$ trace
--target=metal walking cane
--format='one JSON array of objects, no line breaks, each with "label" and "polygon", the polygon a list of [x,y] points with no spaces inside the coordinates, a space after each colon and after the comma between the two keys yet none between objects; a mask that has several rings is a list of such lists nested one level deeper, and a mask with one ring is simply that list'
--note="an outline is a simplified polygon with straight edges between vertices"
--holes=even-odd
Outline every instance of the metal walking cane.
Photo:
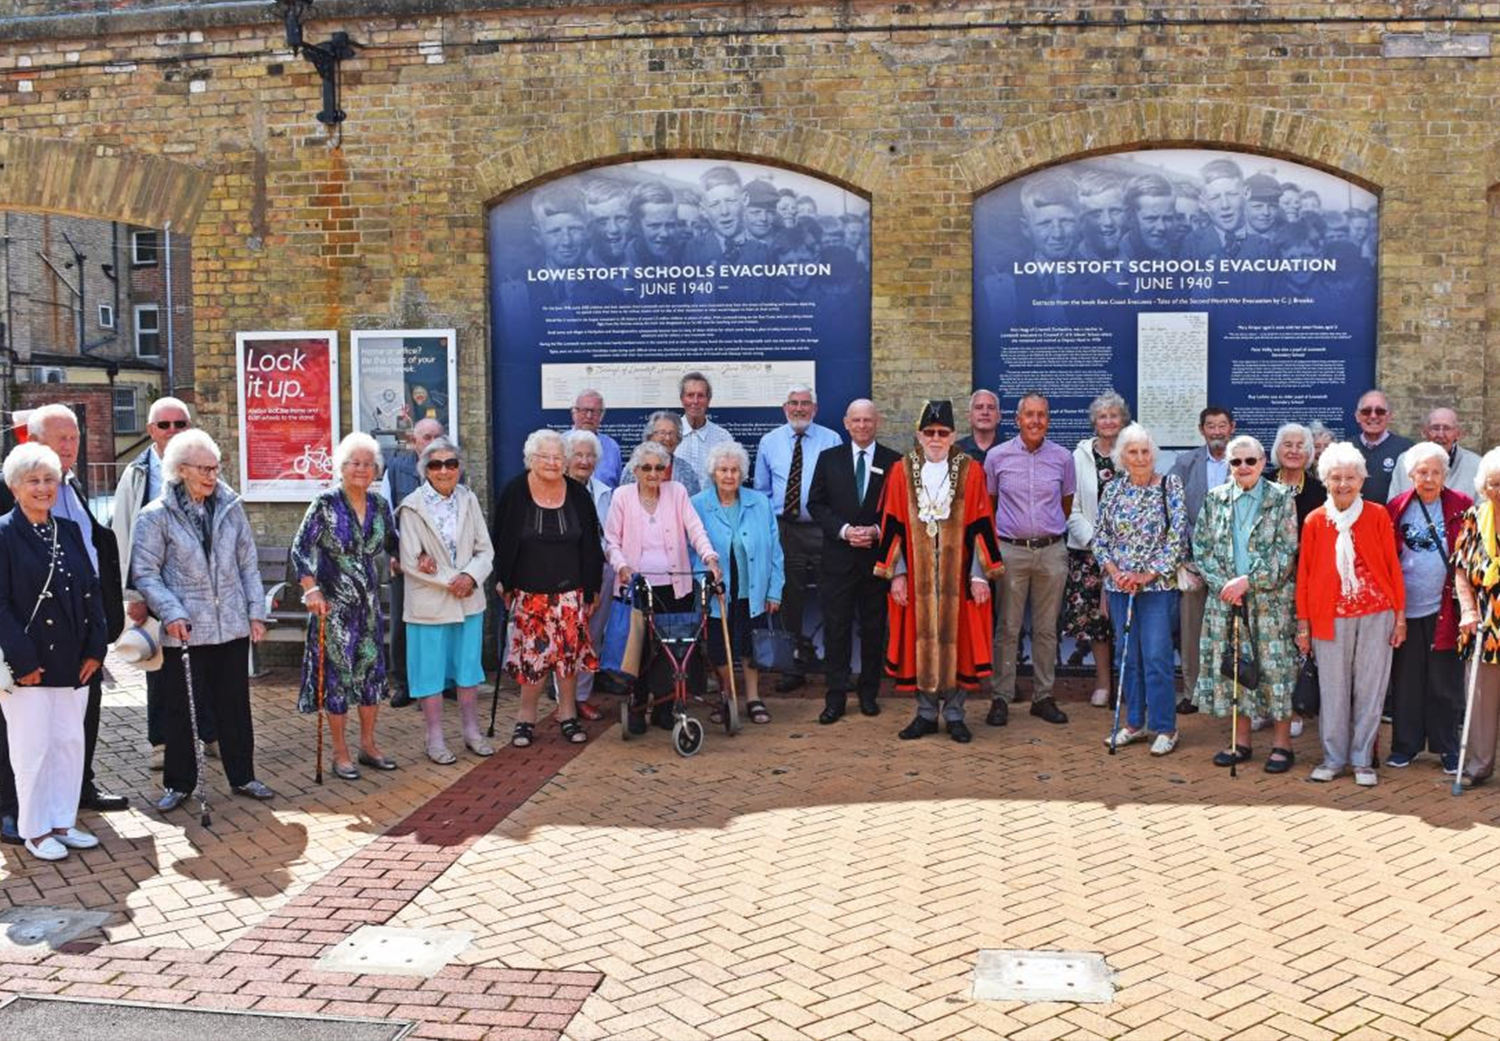
[{"label": "metal walking cane", "polygon": [[317,756],[315,774],[315,783],[323,785],[324,733],[326,655],[326,615],[318,614],[318,671],[317,694]]},{"label": "metal walking cane", "polygon": [[725,718],[731,734],[738,730],[739,711],[735,678],[731,634],[724,585],[721,580],[717,585],[716,592],[721,614],[721,621],[726,657],[726,667],[729,683],[729,705]]},{"label": "metal walking cane", "polygon": [[497,668],[493,689],[487,736],[493,739],[495,732],[499,691],[507,653],[509,613],[503,594],[499,598],[499,640],[497,648]]},{"label": "metal walking cane", "polygon": [[1473,701],[1477,685],[1477,674],[1481,656],[1480,634],[1477,628],[1471,642],[1471,660],[1469,669],[1457,767],[1451,790],[1453,796],[1461,795],[1464,764],[1466,755]]},{"label": "metal walking cane", "polygon": [[1233,665],[1230,760],[1230,777],[1237,777],[1238,750],[1237,737],[1238,704],[1239,700],[1240,632],[1240,616],[1238,604],[1232,612],[1232,643]]},{"label": "metal walking cane", "polygon": [[182,664],[186,681],[188,707],[192,739],[195,751],[196,777],[195,789],[192,794],[200,802],[200,824],[207,828],[211,822],[204,780],[205,762],[202,743],[199,738],[199,734],[194,691],[188,645],[184,642],[182,649]]},{"label": "metal walking cane", "polygon": [[1124,681],[1130,646],[1129,640],[1133,618],[1133,611],[1136,600],[1136,592],[1130,592],[1127,606],[1127,614],[1123,625],[1121,657],[1113,719],[1109,745],[1109,754],[1112,756],[1116,754],[1117,737],[1120,727],[1121,708],[1124,701]]}]

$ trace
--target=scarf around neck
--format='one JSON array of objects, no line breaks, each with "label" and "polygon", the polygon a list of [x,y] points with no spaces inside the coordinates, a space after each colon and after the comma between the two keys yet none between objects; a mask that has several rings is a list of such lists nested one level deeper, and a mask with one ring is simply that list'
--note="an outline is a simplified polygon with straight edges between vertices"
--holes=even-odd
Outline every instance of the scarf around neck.
[{"label": "scarf around neck", "polygon": [[1350,596],[1358,592],[1360,585],[1356,572],[1356,553],[1352,537],[1352,528],[1363,512],[1364,504],[1362,496],[1356,496],[1348,508],[1341,511],[1336,507],[1331,497],[1326,502],[1324,507],[1329,523],[1336,527],[1335,561],[1340,580],[1342,596]]}]

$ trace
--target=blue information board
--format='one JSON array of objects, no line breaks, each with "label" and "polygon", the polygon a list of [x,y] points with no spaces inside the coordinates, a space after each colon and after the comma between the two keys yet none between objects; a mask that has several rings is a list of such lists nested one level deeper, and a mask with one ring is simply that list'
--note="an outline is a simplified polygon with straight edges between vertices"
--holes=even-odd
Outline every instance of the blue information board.
[{"label": "blue information board", "polygon": [[1209,403],[1230,407],[1240,429],[1269,443],[1277,425],[1319,420],[1338,433],[1349,427],[1358,395],[1374,385],[1378,208],[1373,194],[1335,175],[1278,159],[1223,151],[1162,149],[1090,158],[1033,173],[999,186],[976,200],[974,212],[974,385],[999,391],[1010,434],[1015,402],[1024,391],[1039,390],[1051,399],[1052,438],[1069,447],[1090,434],[1087,406],[1099,393],[1114,388],[1165,448],[1197,445],[1197,411]]},{"label": "blue information board", "polygon": [[652,410],[679,410],[678,380],[686,371],[702,370],[714,385],[711,416],[752,453],[762,433],[786,421],[780,407],[792,385],[812,385],[818,393],[821,421],[836,427],[847,401],[870,394],[870,303],[869,202],[840,186],[792,171],[738,161],[692,158],[621,163],[561,177],[504,200],[489,212],[495,453],[493,463],[497,488],[522,469],[521,447],[528,432],[543,427],[568,429],[574,400],[585,389],[597,390],[606,401],[602,431],[614,437],[628,456]]}]

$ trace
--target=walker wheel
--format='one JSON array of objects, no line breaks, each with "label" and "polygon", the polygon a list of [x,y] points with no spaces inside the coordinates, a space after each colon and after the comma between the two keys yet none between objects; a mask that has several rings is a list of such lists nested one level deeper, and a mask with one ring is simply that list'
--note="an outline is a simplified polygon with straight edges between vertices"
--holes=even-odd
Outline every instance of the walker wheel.
[{"label": "walker wheel", "polygon": [[631,737],[629,726],[629,704],[630,698],[628,696],[620,698],[620,733],[622,741],[629,741]]},{"label": "walker wheel", "polygon": [[702,749],[704,734],[703,725],[694,717],[680,717],[674,725],[672,731],[674,747],[681,757],[691,757]]},{"label": "walker wheel", "polygon": [[726,733],[732,735],[739,733],[742,728],[737,705],[737,699],[725,693],[721,700],[721,712]]}]

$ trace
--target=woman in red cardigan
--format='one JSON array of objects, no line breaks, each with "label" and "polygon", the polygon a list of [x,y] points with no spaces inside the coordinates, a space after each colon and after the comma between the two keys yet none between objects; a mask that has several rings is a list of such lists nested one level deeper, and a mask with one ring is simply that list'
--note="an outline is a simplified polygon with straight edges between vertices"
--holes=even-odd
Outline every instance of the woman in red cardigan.
[{"label": "woman in red cardigan", "polygon": [[1319,728],[1324,760],[1310,775],[1313,781],[1328,782],[1352,765],[1357,785],[1374,786],[1378,780],[1372,757],[1390,673],[1392,648],[1400,646],[1406,635],[1404,584],[1389,513],[1379,504],[1367,506],[1359,493],[1367,472],[1363,456],[1354,445],[1344,442],[1328,447],[1318,461],[1318,476],[1328,491],[1328,500],[1306,517],[1301,538],[1296,594],[1297,646],[1302,653],[1315,653],[1319,674],[1322,702]]}]

